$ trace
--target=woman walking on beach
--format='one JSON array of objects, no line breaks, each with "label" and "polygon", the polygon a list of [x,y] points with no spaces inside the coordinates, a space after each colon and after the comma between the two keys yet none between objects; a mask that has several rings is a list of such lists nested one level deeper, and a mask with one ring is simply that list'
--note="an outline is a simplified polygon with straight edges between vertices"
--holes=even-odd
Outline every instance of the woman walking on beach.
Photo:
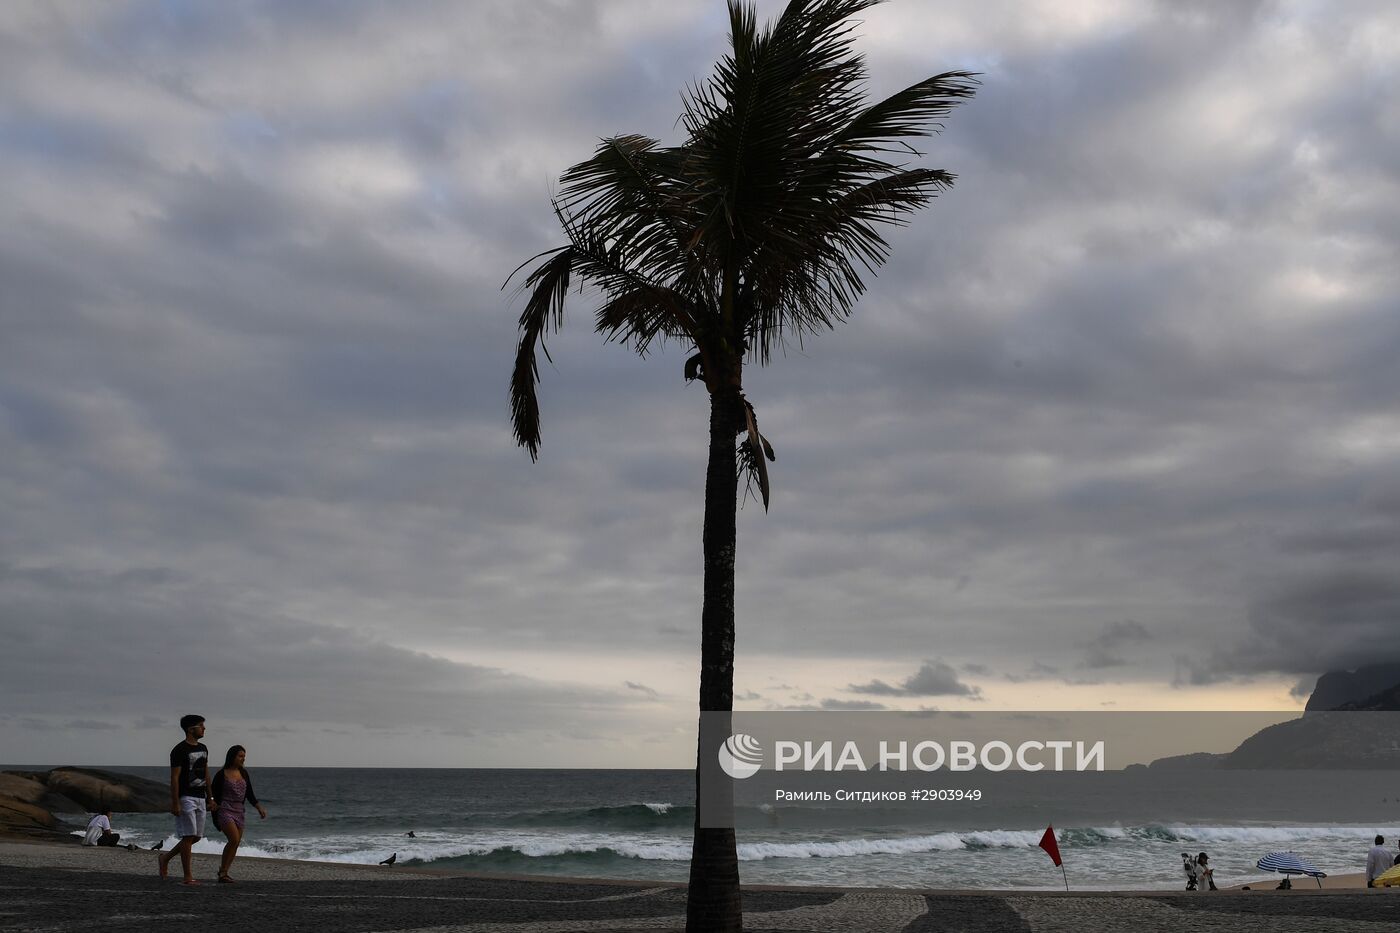
[{"label": "woman walking on beach", "polygon": [[246,751],[242,745],[235,745],[228,749],[224,765],[215,775],[212,782],[212,794],[217,806],[215,821],[218,828],[224,833],[228,840],[224,848],[217,881],[221,883],[234,883],[229,872],[242,839],[245,823],[245,800],[258,811],[260,818],[266,819],[267,813],[255,795],[250,777],[245,767]]}]

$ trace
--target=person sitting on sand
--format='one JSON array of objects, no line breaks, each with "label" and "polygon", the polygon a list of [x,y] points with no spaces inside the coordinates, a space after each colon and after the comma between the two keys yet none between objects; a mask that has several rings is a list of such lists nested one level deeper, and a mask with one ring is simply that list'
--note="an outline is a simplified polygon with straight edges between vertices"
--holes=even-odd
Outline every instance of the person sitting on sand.
[{"label": "person sitting on sand", "polygon": [[267,813],[254,794],[251,778],[245,767],[246,751],[242,745],[234,745],[228,749],[224,766],[214,775],[212,789],[213,797],[217,805],[215,824],[224,833],[228,840],[224,848],[218,876],[218,883],[234,883],[229,873],[241,841],[245,826],[245,800],[257,810],[261,819],[266,819]]},{"label": "person sitting on sand", "polygon": [[1389,852],[1384,848],[1384,835],[1377,835],[1372,848],[1368,853],[1366,864],[1366,884],[1368,888],[1374,887],[1374,879],[1385,871],[1391,864]]},{"label": "person sitting on sand", "polygon": [[1216,891],[1218,889],[1213,879],[1213,870],[1208,864],[1208,854],[1205,852],[1200,852],[1196,860],[1197,864],[1198,888],[1204,890]]},{"label": "person sitting on sand", "polygon": [[117,845],[121,835],[112,831],[110,820],[111,814],[110,808],[105,808],[93,816],[87,826],[85,835],[82,844],[86,846],[113,847]]}]

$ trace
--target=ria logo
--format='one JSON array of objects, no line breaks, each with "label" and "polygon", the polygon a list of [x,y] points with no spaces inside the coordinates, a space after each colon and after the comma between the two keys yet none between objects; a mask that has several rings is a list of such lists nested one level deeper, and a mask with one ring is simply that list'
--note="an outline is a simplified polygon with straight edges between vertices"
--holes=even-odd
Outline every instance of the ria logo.
[{"label": "ria logo", "polygon": [[718,752],[718,758],[721,769],[730,777],[736,779],[744,779],[753,776],[761,768],[763,757],[762,747],[758,740],[747,734],[740,733],[731,735],[721,746]]}]

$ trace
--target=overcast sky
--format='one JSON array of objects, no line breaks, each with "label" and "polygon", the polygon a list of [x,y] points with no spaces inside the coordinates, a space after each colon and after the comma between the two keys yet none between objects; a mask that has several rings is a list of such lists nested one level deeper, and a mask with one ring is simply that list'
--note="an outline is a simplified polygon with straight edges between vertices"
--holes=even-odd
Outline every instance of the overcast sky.
[{"label": "overcast sky", "polygon": [[[15,1],[0,7],[0,762],[160,764],[187,710],[208,716],[210,747],[243,742],[252,764],[669,765],[693,763],[707,396],[682,380],[683,346],[642,360],[592,334],[590,295],[575,296],[542,383],[543,448],[537,465],[511,441],[506,392],[520,307],[500,285],[518,263],[560,241],[548,201],[560,173],[608,134],[643,133],[677,144],[681,89],[706,77],[727,45],[721,0],[214,3]],[[982,72],[982,87],[917,162],[957,173],[956,187],[891,236],[893,256],[845,326],[748,373],[749,395],[777,452],[770,513],[750,501],[739,516],[737,690],[743,708],[1291,708],[1323,670],[1400,657],[1400,97],[1400,9],[1390,2],[935,2],[897,0],[870,12],[860,30],[876,96],[952,68]]]}]

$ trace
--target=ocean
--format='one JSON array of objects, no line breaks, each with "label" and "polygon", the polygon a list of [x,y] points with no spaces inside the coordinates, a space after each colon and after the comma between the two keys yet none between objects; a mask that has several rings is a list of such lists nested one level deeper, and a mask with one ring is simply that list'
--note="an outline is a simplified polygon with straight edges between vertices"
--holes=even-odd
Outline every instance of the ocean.
[{"label": "ocean", "polygon": [[[1209,851],[1219,885],[1268,880],[1253,863],[1269,851],[1291,848],[1328,873],[1361,872],[1373,835],[1383,832],[1392,845],[1400,831],[1400,787],[1393,772],[1221,771],[1164,773],[1139,771],[1081,774],[980,774],[947,784],[982,791],[982,801],[838,808],[778,804],[741,807],[736,816],[742,879],[748,883],[861,886],[1058,889],[1065,882],[1037,844],[1047,824],[1054,823],[1071,889],[1183,888],[1180,853]],[[239,858],[269,857],[374,864],[397,852],[399,864],[479,872],[684,881],[688,872],[689,844],[694,817],[692,772],[662,770],[335,769],[268,767],[251,771],[269,817],[262,822],[253,810]],[[115,814],[113,823],[124,839],[144,847],[175,842],[167,814]],[[168,779],[165,768],[104,767],[156,780]],[[220,852],[223,838],[212,830],[195,851]]]}]

